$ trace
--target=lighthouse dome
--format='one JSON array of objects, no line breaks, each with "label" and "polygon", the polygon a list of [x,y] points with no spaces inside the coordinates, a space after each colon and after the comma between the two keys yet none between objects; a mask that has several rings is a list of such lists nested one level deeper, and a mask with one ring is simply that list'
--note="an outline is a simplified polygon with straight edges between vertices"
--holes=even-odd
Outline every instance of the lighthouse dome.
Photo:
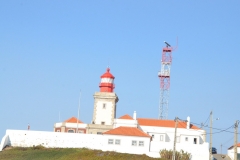
[{"label": "lighthouse dome", "polygon": [[110,78],[114,79],[115,78],[110,72],[110,68],[107,68],[106,74],[105,72],[101,77],[102,78]]}]

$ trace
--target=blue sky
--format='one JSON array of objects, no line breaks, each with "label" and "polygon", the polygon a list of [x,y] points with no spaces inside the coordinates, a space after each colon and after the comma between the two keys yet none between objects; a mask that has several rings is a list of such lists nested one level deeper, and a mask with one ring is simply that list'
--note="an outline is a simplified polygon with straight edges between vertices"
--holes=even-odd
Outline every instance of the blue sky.
[{"label": "blue sky", "polygon": [[[117,117],[127,114],[132,115],[133,111],[137,111],[137,117],[157,118],[160,92],[160,82],[157,74],[160,69],[161,56],[164,45],[163,41],[167,41],[174,46],[178,36],[178,48],[173,54],[173,60],[171,72],[171,82],[169,112],[169,119],[173,119],[177,116],[184,120],[189,115],[192,122],[199,123],[205,122],[212,109],[214,117],[221,119],[212,123],[214,127],[224,129],[233,125],[235,121],[240,119],[239,112],[240,79],[239,46],[240,38],[239,1],[193,1],[189,2],[177,1],[107,1],[59,1],[55,0],[51,1],[44,0],[36,1],[18,0],[20,1],[0,1],[0,122],[0,138],[4,135],[6,129],[26,129],[29,122],[32,130],[52,131],[54,123],[59,122],[59,111],[61,121],[77,115],[79,94],[81,89],[80,119],[86,123],[90,123],[93,112],[93,93],[99,90],[100,77],[106,70],[107,66],[111,67],[111,72],[115,77],[116,92],[119,98],[117,109]],[[233,134],[224,132],[213,135],[213,145],[220,151],[220,144],[224,143],[223,152],[233,144]],[[234,131],[233,127],[228,131]]]}]

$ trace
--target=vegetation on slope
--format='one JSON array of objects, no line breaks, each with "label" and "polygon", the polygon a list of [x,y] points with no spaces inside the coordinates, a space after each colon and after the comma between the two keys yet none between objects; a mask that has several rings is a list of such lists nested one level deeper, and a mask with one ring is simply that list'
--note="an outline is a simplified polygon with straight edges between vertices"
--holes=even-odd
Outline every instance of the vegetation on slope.
[{"label": "vegetation on slope", "polygon": [[0,160],[164,160],[162,159],[157,159],[151,158],[145,155],[124,154],[123,153],[111,152],[103,152],[99,150],[91,150],[84,148],[80,149],[72,148],[45,148],[41,146],[37,146],[35,147],[26,148],[20,147],[15,147],[10,149],[6,148],[4,151],[0,152]]},{"label": "vegetation on slope", "polygon": [[[175,152],[175,160],[189,160],[191,158],[191,154],[187,152],[184,152],[182,149],[180,152],[178,151]],[[172,160],[173,154],[173,150],[169,150],[163,149],[164,150],[160,150],[160,156],[165,159],[168,160]]]}]

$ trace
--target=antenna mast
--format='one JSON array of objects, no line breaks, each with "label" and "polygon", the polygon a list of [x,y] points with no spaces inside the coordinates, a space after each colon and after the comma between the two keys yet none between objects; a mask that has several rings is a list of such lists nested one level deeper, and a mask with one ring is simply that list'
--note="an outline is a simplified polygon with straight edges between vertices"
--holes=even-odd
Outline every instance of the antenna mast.
[{"label": "antenna mast", "polygon": [[170,84],[170,71],[172,60],[172,53],[173,49],[171,46],[171,45],[164,41],[164,42],[166,45],[166,47],[163,47],[162,52],[161,69],[161,70],[162,71],[158,72],[158,76],[160,79],[160,95],[159,112],[159,119],[167,119],[168,113],[169,96]]},{"label": "antenna mast", "polygon": [[81,93],[81,89],[80,91],[79,100],[78,111],[77,124],[76,134],[77,132],[78,134],[78,127],[79,113],[80,107]]},{"label": "antenna mast", "polygon": [[60,121],[60,110],[59,112],[59,123]]}]

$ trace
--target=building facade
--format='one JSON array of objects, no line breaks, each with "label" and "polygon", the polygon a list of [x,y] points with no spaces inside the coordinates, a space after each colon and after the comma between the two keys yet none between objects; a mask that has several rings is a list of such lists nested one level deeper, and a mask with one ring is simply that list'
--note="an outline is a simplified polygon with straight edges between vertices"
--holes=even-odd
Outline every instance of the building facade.
[{"label": "building facade", "polygon": [[81,121],[79,120],[75,117],[72,117],[68,119],[63,122],[57,123],[54,124],[54,132],[60,132],[75,133],[86,133],[86,130],[87,124],[85,124]]},{"label": "building facade", "polygon": [[[234,158],[234,146],[230,146],[232,147],[228,148],[227,155],[233,160]],[[237,160],[240,160],[240,143],[238,143],[237,146]]]}]

